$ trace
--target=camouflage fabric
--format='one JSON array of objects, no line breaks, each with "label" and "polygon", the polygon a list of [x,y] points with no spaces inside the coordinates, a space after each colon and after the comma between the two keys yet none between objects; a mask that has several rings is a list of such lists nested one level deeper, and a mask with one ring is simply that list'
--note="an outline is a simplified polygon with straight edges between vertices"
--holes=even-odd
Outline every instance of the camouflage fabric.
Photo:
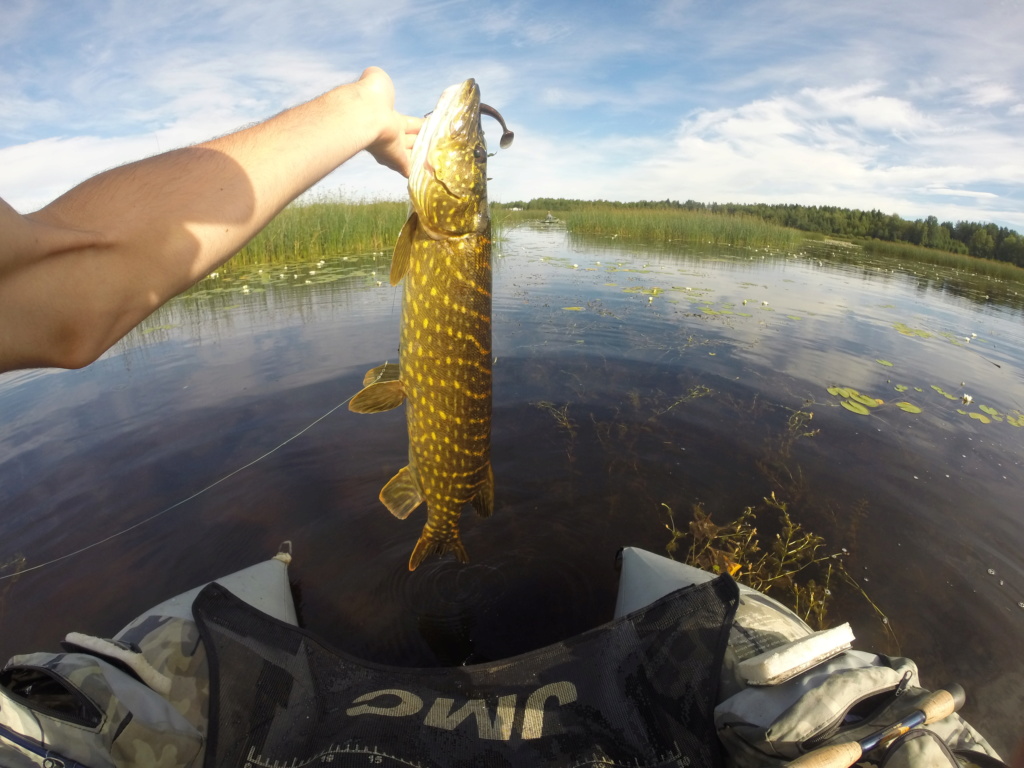
[{"label": "camouflage fabric", "polygon": [[[202,758],[203,738],[200,732],[163,698],[126,673],[96,657],[77,653],[37,653],[13,657],[3,669],[3,678],[8,685],[0,688],[0,763],[16,765],[55,765],[54,757],[75,761],[91,768],[146,766],[161,768],[198,765]],[[36,683],[19,688],[15,681],[26,676],[35,676]],[[34,690],[45,691],[45,696],[34,695]]]},{"label": "camouflage fabric", "polygon": [[171,688],[166,697],[172,706],[201,733],[205,736],[207,725],[207,712],[209,693],[209,682],[206,651],[201,642],[198,629],[195,622],[184,619],[155,616],[145,616],[129,625],[116,636],[115,640],[136,650],[156,669],[171,678]]},{"label": "camouflage fabric", "polygon": [[[908,658],[879,656],[857,651],[848,651],[787,682],[776,686],[748,687],[720,703],[714,712],[719,734],[729,756],[726,764],[740,768],[767,768],[781,766],[814,748],[862,739],[914,712],[929,692],[921,688],[916,664]],[[979,753],[999,761],[999,755],[975,729],[955,713],[946,718],[920,728],[932,732],[950,750]],[[903,765],[924,767],[933,765],[929,760],[935,745],[924,741],[908,746]],[[851,725],[842,725],[845,715],[855,706],[869,700],[876,702],[870,716]],[[874,763],[881,755],[868,753]],[[923,762],[912,762],[920,752]]]}]

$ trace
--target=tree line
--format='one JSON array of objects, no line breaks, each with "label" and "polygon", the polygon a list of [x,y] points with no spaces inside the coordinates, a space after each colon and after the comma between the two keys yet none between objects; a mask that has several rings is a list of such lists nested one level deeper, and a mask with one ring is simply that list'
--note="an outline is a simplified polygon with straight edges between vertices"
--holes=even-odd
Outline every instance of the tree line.
[{"label": "tree line", "polygon": [[848,238],[867,238],[895,242],[904,242],[935,249],[1008,262],[1024,268],[1024,237],[1015,231],[995,224],[963,221],[942,223],[934,216],[912,221],[876,210],[867,211],[830,206],[807,206],[791,204],[739,204],[703,203],[692,200],[681,202],[673,200],[628,202],[555,198],[535,198],[527,202],[517,201],[495,205],[507,208],[564,211],[603,207],[700,211],[733,215],[751,215],[776,224],[801,230]]}]

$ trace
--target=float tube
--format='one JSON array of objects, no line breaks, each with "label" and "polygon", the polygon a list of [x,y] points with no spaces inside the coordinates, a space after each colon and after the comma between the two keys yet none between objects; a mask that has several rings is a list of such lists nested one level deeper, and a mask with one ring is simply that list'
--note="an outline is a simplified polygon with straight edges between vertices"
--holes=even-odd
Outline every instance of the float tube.
[{"label": "float tube", "polygon": [[[452,668],[412,669],[371,664],[340,652],[299,627],[288,579],[291,548],[287,542],[274,557],[154,606],[108,640],[72,632],[65,637],[64,652],[14,656],[0,672],[0,765],[12,767],[217,766],[470,766],[782,766],[795,759],[828,767],[834,745],[888,765],[1002,765],[984,738],[952,711],[962,701],[923,690],[913,661],[853,650],[849,624],[816,633],[781,603],[733,581],[630,546],[617,553],[620,581],[613,619],[605,625],[539,650],[497,662]],[[898,723],[912,723],[900,733],[890,732]],[[945,711],[927,709],[940,699]]]}]

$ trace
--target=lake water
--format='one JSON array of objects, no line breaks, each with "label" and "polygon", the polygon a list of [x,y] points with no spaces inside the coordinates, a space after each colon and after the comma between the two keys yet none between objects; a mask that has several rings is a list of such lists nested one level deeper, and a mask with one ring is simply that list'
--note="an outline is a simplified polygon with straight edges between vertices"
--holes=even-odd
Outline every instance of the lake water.
[{"label": "lake water", "polygon": [[[493,457],[497,511],[486,521],[466,512],[462,527],[470,565],[432,559],[410,575],[405,565],[423,522],[422,509],[405,522],[393,518],[376,499],[381,486],[407,461],[404,414],[355,415],[344,406],[369,368],[397,357],[400,294],[387,284],[388,255],[380,254],[222,274],[163,308],[96,364],[80,371],[29,371],[0,375],[0,577],[0,603],[0,655],[54,649],[69,630],[110,636],[148,605],[271,555],[285,538],[295,545],[292,569],[302,622],[343,649],[380,662],[415,665],[454,664],[506,657],[582,631],[611,618],[616,591],[615,550],[627,544],[665,553],[672,524],[684,532],[696,502],[722,524],[774,492],[798,524],[824,537],[864,593],[836,581],[831,618],[853,623],[858,648],[914,657],[929,688],[957,681],[969,692],[964,714],[1005,754],[1016,745],[1024,707],[1024,466],[1024,318],[1017,286],[969,278],[952,270],[872,261],[840,244],[818,243],[797,254],[692,246],[650,248],[570,238],[560,228],[513,229],[495,250]],[[883,402],[857,414],[841,404],[854,393],[829,394],[839,386]],[[757,519],[763,547],[770,546],[774,520]]]}]

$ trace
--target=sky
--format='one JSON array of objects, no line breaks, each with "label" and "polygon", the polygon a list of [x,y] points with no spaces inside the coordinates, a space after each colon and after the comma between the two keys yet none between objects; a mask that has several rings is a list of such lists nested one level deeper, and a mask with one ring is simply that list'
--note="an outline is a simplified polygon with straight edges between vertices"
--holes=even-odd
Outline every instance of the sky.
[{"label": "sky", "polygon": [[[935,215],[942,221],[989,221],[1024,232],[1024,2],[1017,0],[665,0],[595,2],[448,0],[173,0],[0,0],[0,196],[22,213],[35,210],[89,176],[115,166],[238,129],[358,77],[364,66],[381,65],[395,81],[397,109],[418,116],[430,111],[444,87],[472,76],[479,82],[483,100],[499,110],[516,134],[514,146],[490,159],[490,199],[507,202],[542,197],[596,199],[790,203],[874,209],[912,219]],[[405,181],[362,154],[330,175],[309,194],[353,199],[406,198]],[[498,126],[484,119],[492,150],[497,150]]]}]

